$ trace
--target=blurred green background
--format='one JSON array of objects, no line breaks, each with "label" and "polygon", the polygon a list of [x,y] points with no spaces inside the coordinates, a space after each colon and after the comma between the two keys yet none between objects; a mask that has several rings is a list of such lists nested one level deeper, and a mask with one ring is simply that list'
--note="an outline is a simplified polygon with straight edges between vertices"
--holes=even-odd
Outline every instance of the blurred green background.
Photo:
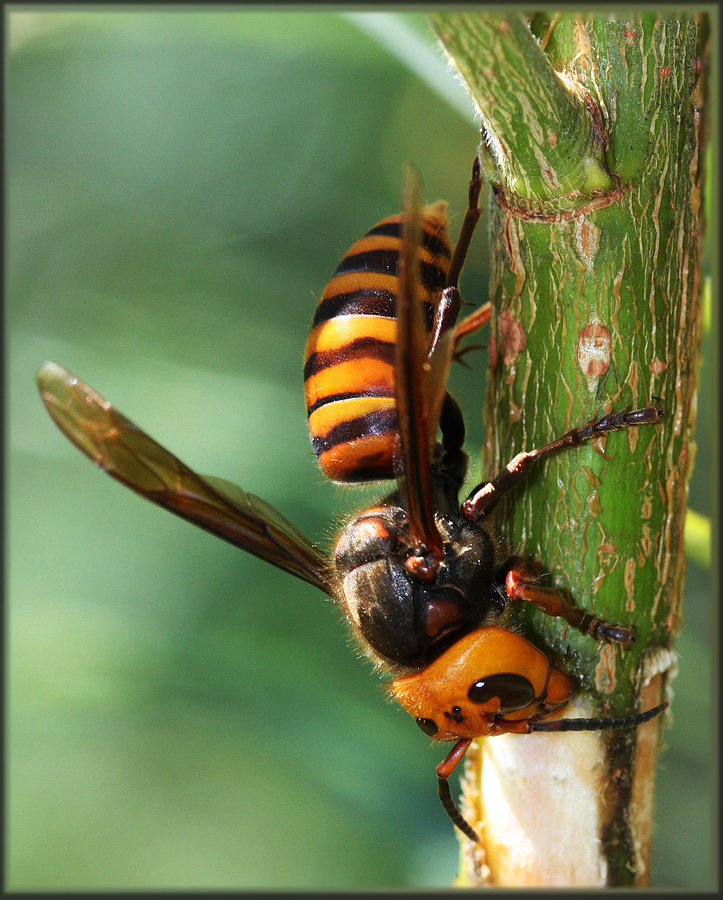
[{"label": "blurred green background", "polygon": [[[7,136],[7,646],[6,887],[15,889],[447,887],[456,874],[457,842],[436,797],[434,767],[442,758],[401,711],[385,701],[383,687],[351,646],[336,611],[312,588],[155,508],[99,473],[54,428],[35,393],[34,372],[46,358],[68,365],[192,467],[237,482],[273,503],[315,540],[329,542],[345,512],[363,505],[371,491],[341,490],[323,481],[314,463],[306,433],[301,374],[304,342],[316,299],[348,245],[375,222],[400,207],[403,164],[412,159],[424,174],[428,199],[448,198],[455,235],[478,138],[470,105],[417,16],[356,16],[314,12],[18,12],[9,13]],[[690,563],[673,723],[659,767],[652,884],[691,888],[711,884],[713,838],[712,689],[710,572]],[[456,366],[451,383],[467,414],[474,468],[481,437],[486,354],[475,353],[470,371]],[[710,515],[712,375],[702,373],[698,454],[690,504]],[[483,222],[462,285],[467,300],[483,302],[489,277]]]}]

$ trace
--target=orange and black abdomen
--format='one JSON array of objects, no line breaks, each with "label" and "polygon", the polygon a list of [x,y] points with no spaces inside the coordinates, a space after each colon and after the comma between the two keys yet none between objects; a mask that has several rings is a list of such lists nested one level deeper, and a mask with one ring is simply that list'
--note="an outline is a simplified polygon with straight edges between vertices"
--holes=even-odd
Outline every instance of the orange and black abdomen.
[{"label": "orange and black abdomen", "polygon": [[[402,217],[400,213],[381,221],[349,249],[320,298],[306,347],[304,371],[307,414],[312,446],[325,477],[337,482],[360,482],[394,478],[393,450],[397,432],[395,401],[395,368],[397,268],[401,242]],[[438,203],[422,208],[422,233],[419,251],[420,269],[419,294],[425,305],[427,331],[431,331],[435,303],[445,283],[451,255],[445,202]]]}]

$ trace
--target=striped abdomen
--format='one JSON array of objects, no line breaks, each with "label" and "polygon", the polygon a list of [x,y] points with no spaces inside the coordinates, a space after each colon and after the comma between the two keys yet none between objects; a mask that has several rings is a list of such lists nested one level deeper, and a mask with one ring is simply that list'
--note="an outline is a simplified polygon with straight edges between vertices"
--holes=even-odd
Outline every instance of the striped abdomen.
[{"label": "striped abdomen", "polygon": [[[325,477],[338,482],[358,482],[393,478],[393,449],[397,431],[395,403],[395,368],[397,268],[401,239],[402,215],[398,214],[381,221],[349,249],[320,298],[306,347],[304,374],[308,420],[311,443]],[[435,303],[445,284],[451,255],[445,202],[439,202],[422,209],[422,235],[419,255],[421,274],[419,294],[425,304],[427,328],[431,332]]]}]

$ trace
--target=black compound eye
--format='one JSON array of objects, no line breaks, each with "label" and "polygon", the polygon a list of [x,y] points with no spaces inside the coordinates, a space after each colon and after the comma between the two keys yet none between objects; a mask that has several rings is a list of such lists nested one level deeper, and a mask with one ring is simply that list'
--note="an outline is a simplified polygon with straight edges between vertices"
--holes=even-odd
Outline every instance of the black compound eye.
[{"label": "black compound eye", "polygon": [[482,704],[494,698],[499,698],[501,705],[500,713],[504,713],[522,709],[530,705],[535,698],[535,692],[532,684],[527,678],[515,673],[501,673],[488,676],[475,682],[468,691],[468,697],[473,703]]},{"label": "black compound eye", "polygon": [[430,737],[437,733],[438,727],[434,721],[427,718],[420,717],[415,719],[416,723],[421,730]]}]

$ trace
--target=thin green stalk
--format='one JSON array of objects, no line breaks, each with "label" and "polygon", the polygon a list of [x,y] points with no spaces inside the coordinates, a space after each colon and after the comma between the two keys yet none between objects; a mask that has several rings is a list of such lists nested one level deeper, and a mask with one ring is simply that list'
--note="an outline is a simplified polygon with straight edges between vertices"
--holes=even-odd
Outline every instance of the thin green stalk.
[{"label": "thin green stalk", "polygon": [[[556,455],[499,504],[498,523],[513,547],[542,560],[550,580],[570,601],[609,620],[635,625],[639,639],[632,650],[601,646],[535,611],[527,613],[524,628],[584,689],[579,701],[601,715],[623,715],[658,703],[675,668],[674,639],[682,623],[681,598],[685,568],[684,527],[688,480],[693,462],[700,319],[701,142],[707,23],[705,14],[644,14],[627,20],[599,14],[534,17],[530,29],[519,15],[445,13],[432,17],[433,27],[476,103],[497,165],[487,170],[492,182],[491,366],[486,401],[487,440],[483,452],[483,472],[496,473],[520,450],[536,447],[609,410],[660,403],[666,412],[663,424],[612,434],[599,443]],[[571,834],[548,851],[547,858],[504,867],[494,820],[501,807],[486,800],[482,765],[472,756],[467,782],[468,806],[482,818],[489,859],[480,865],[480,847],[466,856],[469,883],[642,885],[646,884],[658,724],[615,733],[580,744],[576,759],[589,752],[591,760],[576,793],[588,793],[597,818],[588,831],[574,802],[557,825],[558,835]],[[525,762],[516,757],[516,782],[527,784],[524,768],[565,744],[548,744]],[[484,742],[480,754],[502,770],[507,745]],[[505,839],[519,849],[525,842],[511,830]],[[540,880],[525,880],[526,864]],[[556,869],[551,858],[559,851],[563,863]]]}]

